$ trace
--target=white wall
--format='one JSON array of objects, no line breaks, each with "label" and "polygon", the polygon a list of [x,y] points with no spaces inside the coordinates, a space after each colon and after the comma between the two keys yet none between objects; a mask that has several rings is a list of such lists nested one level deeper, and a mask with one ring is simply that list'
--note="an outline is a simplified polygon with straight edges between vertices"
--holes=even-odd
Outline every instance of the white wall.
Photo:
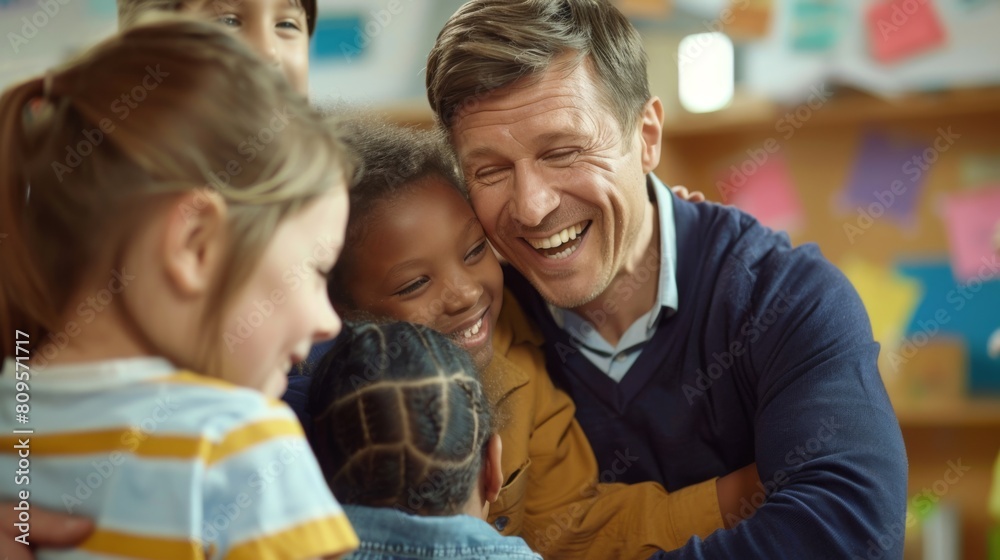
[{"label": "white wall", "polygon": [[[444,22],[463,1],[456,0],[318,0],[321,18],[361,16],[361,32],[369,41],[359,57],[313,57],[310,78],[311,94],[316,101],[338,98],[354,103],[389,104],[424,100],[424,69],[427,54]],[[4,39],[0,47],[0,88],[40,73],[116,31],[115,0],[0,0],[0,31]]]}]

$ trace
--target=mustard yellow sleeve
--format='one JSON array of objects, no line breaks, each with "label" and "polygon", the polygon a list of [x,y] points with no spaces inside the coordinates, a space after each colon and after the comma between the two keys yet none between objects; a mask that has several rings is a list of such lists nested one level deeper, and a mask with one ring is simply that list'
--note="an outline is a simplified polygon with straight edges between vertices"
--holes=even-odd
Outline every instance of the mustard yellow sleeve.
[{"label": "mustard yellow sleeve", "polygon": [[544,367],[544,359],[539,348],[533,347],[532,362],[536,395],[535,423],[529,444],[530,467],[525,498],[525,515],[522,536],[531,547],[547,558],[601,559],[618,558],[646,559],[658,550],[670,550],[680,547],[693,535],[704,537],[723,526],[714,479],[669,494],[660,484],[652,482],[632,485],[600,483],[596,459],[582,429],[575,419],[575,407],[568,395],[554,387]]}]

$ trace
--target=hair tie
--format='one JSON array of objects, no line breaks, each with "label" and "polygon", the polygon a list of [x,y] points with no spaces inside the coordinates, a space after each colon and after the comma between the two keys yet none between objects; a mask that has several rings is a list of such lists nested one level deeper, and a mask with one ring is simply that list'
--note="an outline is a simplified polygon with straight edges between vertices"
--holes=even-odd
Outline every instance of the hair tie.
[{"label": "hair tie", "polygon": [[43,89],[42,98],[51,102],[52,86],[54,79],[54,73],[50,68],[45,74],[43,80]]},{"label": "hair tie", "polygon": [[35,125],[42,121],[46,121],[54,112],[54,103],[51,98],[52,94],[52,86],[54,79],[54,73],[50,70],[44,74],[42,81],[43,90],[41,95],[28,100],[24,108],[24,120],[26,124]]}]

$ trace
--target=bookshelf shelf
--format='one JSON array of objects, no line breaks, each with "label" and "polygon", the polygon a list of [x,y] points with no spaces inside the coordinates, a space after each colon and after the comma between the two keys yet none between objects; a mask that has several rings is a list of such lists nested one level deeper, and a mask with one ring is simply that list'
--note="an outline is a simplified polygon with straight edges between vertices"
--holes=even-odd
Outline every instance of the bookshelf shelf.
[{"label": "bookshelf shelf", "polygon": [[[826,103],[817,102],[811,107],[807,104],[789,107],[747,97],[737,97],[730,107],[713,113],[668,115],[664,124],[664,135],[667,140],[776,128],[783,119],[787,122],[806,121],[809,127],[834,125],[841,126],[872,122],[885,122],[936,119],[1000,112],[1000,87],[993,88],[959,89],[930,93],[917,93],[893,99],[880,98],[856,91],[841,91]],[[785,119],[790,114],[795,120]]]}]

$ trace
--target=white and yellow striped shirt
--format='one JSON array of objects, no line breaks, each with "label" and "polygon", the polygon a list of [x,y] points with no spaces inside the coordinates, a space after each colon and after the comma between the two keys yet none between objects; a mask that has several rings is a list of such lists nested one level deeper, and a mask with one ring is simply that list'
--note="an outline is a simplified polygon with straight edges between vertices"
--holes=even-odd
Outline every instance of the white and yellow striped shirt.
[{"label": "white and yellow striped shirt", "polygon": [[[15,360],[5,361],[0,380],[0,498],[10,502],[27,489],[31,508],[60,510],[94,519],[98,530],[74,551],[39,550],[37,558],[82,559],[117,557],[160,559],[288,559],[321,557],[351,551],[359,543],[343,511],[330,492],[294,414],[283,402],[267,398],[258,392],[188,372],[178,372],[169,362],[154,357],[48,367],[43,371],[30,373],[28,423],[15,422]],[[20,456],[27,454],[28,474],[16,478]],[[20,429],[34,430],[32,434],[13,434]]]}]

